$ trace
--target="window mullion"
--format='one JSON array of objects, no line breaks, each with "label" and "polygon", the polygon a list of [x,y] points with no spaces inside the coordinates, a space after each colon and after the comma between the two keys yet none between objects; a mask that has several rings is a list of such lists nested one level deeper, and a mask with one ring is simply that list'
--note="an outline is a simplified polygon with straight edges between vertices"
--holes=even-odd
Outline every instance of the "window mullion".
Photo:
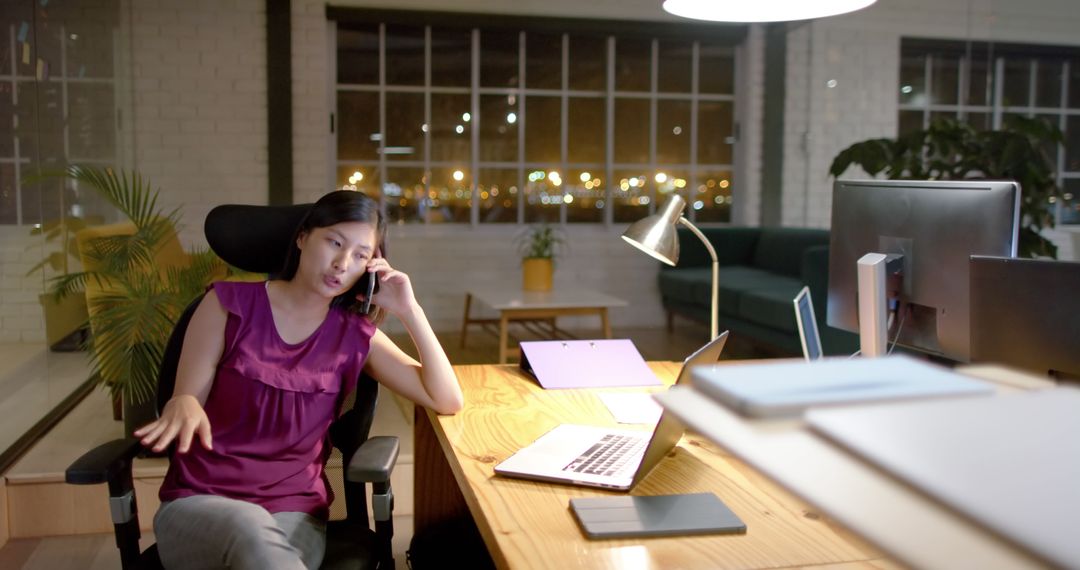
[{"label": "window mullion", "polygon": [[994,100],[992,104],[993,112],[992,130],[1000,130],[1002,125],[1003,104],[1004,62],[1004,58],[998,57],[994,63]]},{"label": "window mullion", "polygon": [[379,175],[378,188],[379,200],[382,211],[386,213],[386,204],[382,189],[386,187],[387,177],[387,165],[385,151],[385,144],[387,132],[386,109],[386,23],[379,23],[379,89],[378,93],[379,99],[379,150],[378,163]]},{"label": "window mullion", "polygon": [[1038,60],[1033,58],[1029,62],[1029,84],[1027,108],[1027,113],[1028,117],[1034,117],[1034,109],[1037,98],[1037,84]]},{"label": "window mullion", "polygon": [[606,66],[606,89],[605,130],[605,204],[603,216],[605,225],[610,227],[613,223],[614,197],[615,199],[613,187],[614,181],[614,107],[616,38],[608,35],[607,39]]},{"label": "window mullion", "polygon": [[[562,190],[564,197],[569,191],[570,174],[567,170],[568,156],[568,121],[569,59],[569,34],[562,33],[562,48],[561,69],[562,73],[561,84],[561,117],[560,140],[560,168],[562,180]],[[567,205],[565,199],[561,199],[559,206],[560,224],[567,224]]]},{"label": "window mullion", "polygon": [[432,177],[431,153],[432,139],[432,120],[431,111],[432,95],[431,62],[432,57],[431,50],[431,26],[425,26],[424,59],[424,124],[426,128],[422,129],[424,146],[423,155],[422,179],[423,195],[417,201],[418,205],[421,200],[427,200],[430,196]]},{"label": "window mullion", "polygon": [[525,146],[526,142],[525,131],[526,122],[525,108],[526,40],[526,32],[522,30],[519,34],[519,52],[518,69],[519,73],[518,90],[518,117],[517,121],[518,127],[518,164],[517,168],[519,189],[518,196],[517,224],[524,224],[525,220],[526,189],[525,178]]},{"label": "window mullion", "polygon": [[473,28],[471,35],[471,119],[472,127],[470,131],[471,135],[470,180],[470,220],[473,227],[478,226],[479,222],[480,199],[478,187],[480,121],[479,92],[480,32],[479,28]]},{"label": "window mullion", "polygon": [[[1070,61],[1066,59],[1063,62],[1061,68],[1061,85],[1059,106],[1058,123],[1059,129],[1064,133],[1067,127],[1067,117],[1065,113],[1067,107],[1069,91],[1068,88],[1070,68]],[[1057,173],[1056,182],[1061,189],[1064,190],[1064,175],[1066,168],[1066,151],[1064,141],[1056,145],[1057,165]],[[1055,209],[1055,221],[1057,225],[1061,225],[1062,221],[1062,212],[1064,208],[1063,200],[1059,200]],[[1080,252],[1074,252],[1074,256],[1080,253]]]},{"label": "window mullion", "polygon": [[[68,88],[66,48],[66,37],[65,26],[60,25],[60,44],[61,89],[63,128],[62,135],[65,166],[70,163],[71,155],[70,143],[69,112],[69,95]],[[116,128],[115,121],[112,128]],[[39,79],[44,81],[44,77]],[[61,194],[61,200],[63,200],[62,193]],[[62,212],[62,215],[67,213]]]},{"label": "window mullion", "polygon": [[970,67],[969,61],[967,56],[963,56],[959,58],[958,67],[958,71],[959,75],[957,89],[958,117],[961,120],[966,120],[968,115],[966,105],[966,94],[968,90]]},{"label": "window mullion", "polygon": [[21,127],[25,129],[26,125],[18,125],[18,74],[15,27],[12,23],[9,27],[10,46],[11,84],[13,119],[13,162],[15,193],[16,225],[23,225],[21,158],[20,153],[20,138],[17,131]]},{"label": "window mullion", "polygon": [[329,60],[326,82],[330,86],[327,104],[330,110],[328,144],[329,148],[328,179],[332,181],[334,189],[340,189],[344,184],[338,186],[337,169],[339,150],[338,133],[340,129],[338,107],[338,100],[340,92],[340,87],[338,83],[337,66],[337,25],[336,21],[329,21],[328,26],[328,38],[327,45]]},{"label": "window mullion", "polygon": [[697,170],[698,114],[699,68],[700,44],[697,40],[692,45],[691,60],[692,64],[691,75],[691,92],[693,96],[691,100],[690,131],[690,166],[688,174],[689,181],[685,195],[686,200],[690,207],[690,221],[696,221],[696,211],[693,207],[693,195],[697,187]]},{"label": "window mullion", "polygon": [[[651,41],[650,84],[650,102],[649,167],[653,175],[657,169],[657,149],[658,119],[657,115],[658,111],[657,97],[658,87],[658,69],[659,51],[658,40],[654,37]],[[659,197],[653,176],[647,176],[646,184],[652,189],[649,204],[649,215],[655,213],[657,206],[656,202]]]},{"label": "window mullion", "polygon": [[932,82],[933,72],[933,55],[927,55],[924,65],[924,77],[926,96],[926,105],[923,110],[923,129],[928,128],[930,121],[930,108],[932,101],[933,86]]}]

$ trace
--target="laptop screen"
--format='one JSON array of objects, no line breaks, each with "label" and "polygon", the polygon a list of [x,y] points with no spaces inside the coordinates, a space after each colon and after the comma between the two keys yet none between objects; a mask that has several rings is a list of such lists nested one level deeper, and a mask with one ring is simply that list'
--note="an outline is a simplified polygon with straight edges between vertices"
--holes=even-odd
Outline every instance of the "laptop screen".
[{"label": "laptop screen", "polygon": [[808,287],[804,287],[794,300],[795,311],[804,355],[807,361],[817,360],[822,357],[822,352],[819,333],[810,293]]},{"label": "laptop screen", "polygon": [[679,384],[688,379],[692,368],[698,365],[702,365],[715,364],[720,360],[720,356],[725,346],[729,333],[730,332],[725,330],[714,339],[709,342],[684,359],[683,365],[676,379],[675,384]]}]

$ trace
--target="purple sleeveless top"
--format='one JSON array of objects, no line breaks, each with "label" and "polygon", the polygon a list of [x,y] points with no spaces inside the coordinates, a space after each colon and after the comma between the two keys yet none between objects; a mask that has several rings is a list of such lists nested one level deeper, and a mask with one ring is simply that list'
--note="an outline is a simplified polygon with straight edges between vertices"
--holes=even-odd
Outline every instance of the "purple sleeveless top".
[{"label": "purple sleeveless top", "polygon": [[209,452],[196,440],[186,454],[173,453],[159,496],[162,502],[194,495],[213,495],[248,501],[262,506],[272,513],[289,511],[304,512],[326,521],[333,495],[323,470],[331,450],[327,429],[340,412],[342,397],[353,390],[367,356],[375,327],[366,317],[332,308],[321,325],[305,341],[289,345],[278,335],[264,283],[217,282],[212,286],[227,314],[224,349],[205,407],[212,428],[213,450]]}]

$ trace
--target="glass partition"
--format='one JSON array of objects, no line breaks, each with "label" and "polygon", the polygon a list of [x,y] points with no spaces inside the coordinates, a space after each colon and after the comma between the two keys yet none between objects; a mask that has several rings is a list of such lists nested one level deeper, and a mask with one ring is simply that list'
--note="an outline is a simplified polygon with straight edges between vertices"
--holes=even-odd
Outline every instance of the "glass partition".
[{"label": "glass partition", "polygon": [[87,382],[91,369],[86,352],[81,350],[86,318],[85,298],[75,294],[58,303],[46,294],[52,278],[81,268],[73,238],[80,225],[112,221],[104,203],[74,183],[45,175],[78,163],[100,166],[127,166],[131,130],[119,120],[121,107],[130,104],[130,66],[119,0],[44,2],[29,0],[9,0],[0,16],[0,459],[8,463],[18,451],[14,446]]}]

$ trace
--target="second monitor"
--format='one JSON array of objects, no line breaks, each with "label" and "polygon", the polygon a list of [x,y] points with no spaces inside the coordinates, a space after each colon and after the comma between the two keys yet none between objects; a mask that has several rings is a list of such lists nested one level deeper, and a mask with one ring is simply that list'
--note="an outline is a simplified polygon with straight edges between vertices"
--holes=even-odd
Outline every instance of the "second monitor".
[{"label": "second monitor", "polygon": [[860,259],[868,253],[884,254],[898,271],[887,284],[895,315],[886,335],[902,345],[957,361],[970,360],[969,256],[973,254],[1015,257],[1018,238],[1020,187],[1013,181],[859,181],[837,180],[834,185],[830,243],[827,324],[853,332],[860,332],[857,268]]}]

